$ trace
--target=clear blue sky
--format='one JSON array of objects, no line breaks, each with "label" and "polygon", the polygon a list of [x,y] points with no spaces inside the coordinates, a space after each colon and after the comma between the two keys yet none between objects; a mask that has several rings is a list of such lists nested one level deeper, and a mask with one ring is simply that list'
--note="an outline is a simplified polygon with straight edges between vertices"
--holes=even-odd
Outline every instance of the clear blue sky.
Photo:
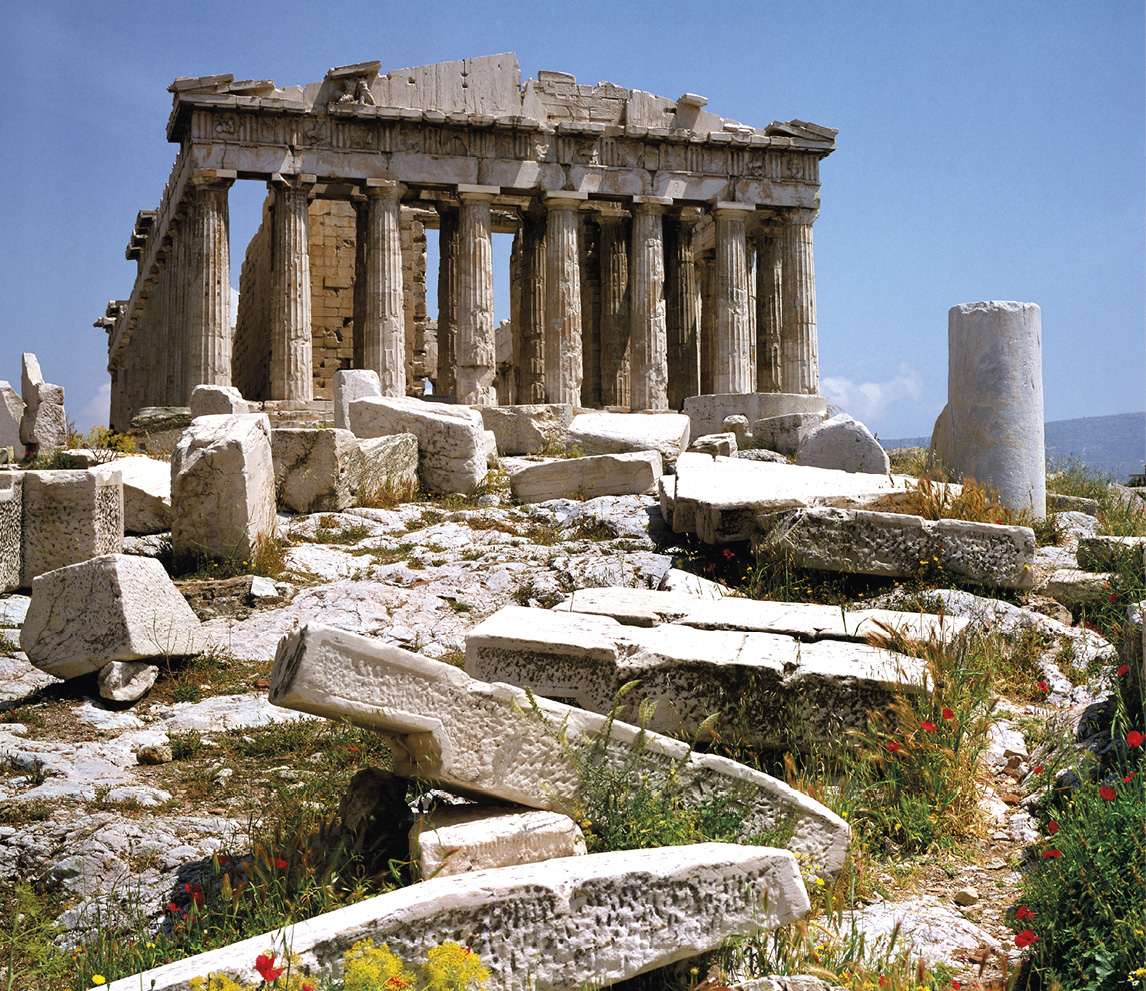
[{"label": "clear blue sky", "polygon": [[[165,88],[176,76],[225,73],[290,85],[320,80],[330,66],[379,59],[384,70],[514,50],[526,79],[550,68],[674,98],[687,90],[708,97],[710,110],[755,126],[797,117],[840,129],[837,151],[822,165],[822,207],[814,229],[822,392],[886,438],[928,434],[946,398],[948,307],[987,298],[1032,301],[1042,306],[1045,408],[1048,420],[1146,409],[1146,313],[1144,231],[1144,4],[1139,0],[991,2],[636,2],[426,3],[96,2],[39,1],[5,7],[0,38],[0,158],[6,183],[1,207],[0,280],[5,312],[0,338],[0,376],[18,387],[21,350],[36,351],[46,378],[65,387],[69,416],[82,428],[106,420],[106,344],[92,324],[110,299],[129,296],[136,266],[123,255],[137,210],[157,207],[176,149],[164,139],[171,98]],[[238,183],[231,195],[233,284],[265,191],[255,183]],[[503,268],[496,283],[500,318],[508,305]]]}]

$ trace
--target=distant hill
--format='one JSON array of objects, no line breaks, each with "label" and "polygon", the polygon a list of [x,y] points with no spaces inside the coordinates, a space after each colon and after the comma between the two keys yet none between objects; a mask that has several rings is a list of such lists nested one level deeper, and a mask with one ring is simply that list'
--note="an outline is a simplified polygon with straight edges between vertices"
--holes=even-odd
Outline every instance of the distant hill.
[{"label": "distant hill", "polygon": [[[1052,461],[1078,460],[1094,471],[1111,475],[1116,481],[1124,482],[1131,473],[1141,473],[1146,459],[1146,411],[1141,412],[1046,422],[1045,427],[1045,441],[1048,454]],[[930,436],[880,441],[885,449],[930,445]]]}]

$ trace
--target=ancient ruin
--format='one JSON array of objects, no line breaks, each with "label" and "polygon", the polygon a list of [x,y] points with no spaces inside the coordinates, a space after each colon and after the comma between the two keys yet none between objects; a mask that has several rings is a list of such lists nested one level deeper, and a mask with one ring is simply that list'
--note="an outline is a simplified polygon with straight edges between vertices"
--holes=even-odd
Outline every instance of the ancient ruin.
[{"label": "ancient ruin", "polygon": [[[782,392],[806,402],[819,394],[812,228],[819,206],[819,161],[834,151],[836,130],[797,120],[755,128],[709,113],[706,98],[687,93],[674,100],[604,82],[585,86],[563,72],[541,72],[522,86],[516,55],[507,53],[388,72],[375,61],[331,69],[321,83],[280,88],[268,80],[236,81],[232,74],[176,79],[167,136],[180,147],[159,207],[139,212],[127,251],[138,272],[129,300],[113,301],[97,324],[108,332],[112,428],[122,430],[142,407],[185,405],[195,385],[232,386],[270,410],[331,399],[334,373],[351,368],[376,371],[385,397],[434,393],[466,404],[552,403],[645,410],[680,409],[687,396]],[[267,183],[262,226],[245,251],[237,314],[231,314],[228,188],[239,179]],[[512,369],[497,378],[491,234],[511,232]],[[426,363],[426,228],[439,230],[437,366]]]}]

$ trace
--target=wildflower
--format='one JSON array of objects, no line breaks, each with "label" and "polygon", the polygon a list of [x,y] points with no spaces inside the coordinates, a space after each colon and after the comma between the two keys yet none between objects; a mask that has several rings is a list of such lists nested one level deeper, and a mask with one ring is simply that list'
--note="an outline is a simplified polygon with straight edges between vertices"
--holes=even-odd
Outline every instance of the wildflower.
[{"label": "wildflower", "polygon": [[1058,821],[1053,819],[1048,821],[1047,826],[1047,830],[1048,834],[1053,835],[1057,833],[1059,828]]},{"label": "wildflower", "polygon": [[1062,855],[1061,851],[1056,848],[1052,848],[1044,851],[1041,855],[1042,859],[1059,859]]},{"label": "wildflower", "polygon": [[102,985],[106,983],[106,979],[103,975],[99,974],[92,974],[91,980],[93,985]]},{"label": "wildflower", "polygon": [[171,912],[178,912],[178,906],[173,902],[167,904],[167,910]]},{"label": "wildflower", "polygon": [[1127,734],[1127,744],[1132,748],[1136,748],[1142,746],[1143,742],[1146,741],[1146,737],[1140,731],[1129,731]]},{"label": "wildflower", "polygon": [[735,556],[735,552],[728,548],[723,549],[723,555],[726,560],[732,560]]},{"label": "wildflower", "polygon": [[952,979],[951,983],[951,987],[957,991],[961,988],[961,984],[958,980]]},{"label": "wildflower", "polygon": [[274,965],[276,954],[261,954],[257,957],[255,966],[260,976],[265,983],[270,983],[278,979],[284,971],[283,967],[276,968]]},{"label": "wildflower", "polygon": [[1127,664],[1123,664],[1118,668],[1116,673],[1118,677],[1125,676],[1129,671],[1129,667]]},{"label": "wildflower", "polygon": [[1107,801],[1114,801],[1118,795],[1114,787],[1104,786],[1099,788],[1099,793],[1100,797]]},{"label": "wildflower", "polygon": [[1117,601],[1117,594],[1111,593],[1108,597],[1109,602],[1113,603]]},{"label": "wildflower", "polygon": [[204,902],[204,895],[201,886],[198,884],[185,883],[184,887],[185,891],[197,907],[202,907]]},{"label": "wildflower", "polygon": [[1134,772],[1131,772],[1128,776],[1123,778],[1122,780],[1124,783],[1131,782],[1134,777]]},{"label": "wildflower", "polygon": [[225,868],[230,865],[231,858],[226,855],[219,855],[217,858],[217,862],[220,867]]},{"label": "wildflower", "polygon": [[900,744],[896,742],[892,741],[887,744],[887,749],[892,753],[897,753],[900,749]]},{"label": "wildflower", "polygon": [[1039,681],[1037,686],[1039,690],[1045,692],[1049,691],[1049,687],[1046,681]]},{"label": "wildflower", "polygon": [[272,862],[274,867],[277,869],[284,869],[288,867],[288,862],[280,857],[275,857]]},{"label": "wildflower", "polygon": [[951,720],[955,718],[955,712],[949,708],[944,708],[942,711],[942,717],[946,720]]},{"label": "wildflower", "polygon": [[928,721],[921,722],[921,728],[925,731],[930,732],[934,732],[938,729],[936,725]]},{"label": "wildflower", "polygon": [[1015,936],[1014,940],[1017,947],[1021,949],[1026,947],[1041,939],[1030,930],[1024,930]]},{"label": "wildflower", "polygon": [[1015,918],[1020,921],[1035,919],[1036,915],[1023,903],[1016,911]]},{"label": "wildflower", "polygon": [[1036,765],[1033,771],[1034,774],[1041,774],[1044,768],[1042,764]]}]

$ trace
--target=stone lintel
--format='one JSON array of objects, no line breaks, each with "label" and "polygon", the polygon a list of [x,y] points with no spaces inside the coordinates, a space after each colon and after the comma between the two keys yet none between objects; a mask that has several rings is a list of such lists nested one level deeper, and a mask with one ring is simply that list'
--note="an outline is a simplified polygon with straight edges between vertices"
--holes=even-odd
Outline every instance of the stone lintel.
[{"label": "stone lintel", "polygon": [[235,76],[229,74],[225,74],[195,77],[178,77],[168,86],[168,92],[176,93],[197,92],[217,89],[233,82]]}]

